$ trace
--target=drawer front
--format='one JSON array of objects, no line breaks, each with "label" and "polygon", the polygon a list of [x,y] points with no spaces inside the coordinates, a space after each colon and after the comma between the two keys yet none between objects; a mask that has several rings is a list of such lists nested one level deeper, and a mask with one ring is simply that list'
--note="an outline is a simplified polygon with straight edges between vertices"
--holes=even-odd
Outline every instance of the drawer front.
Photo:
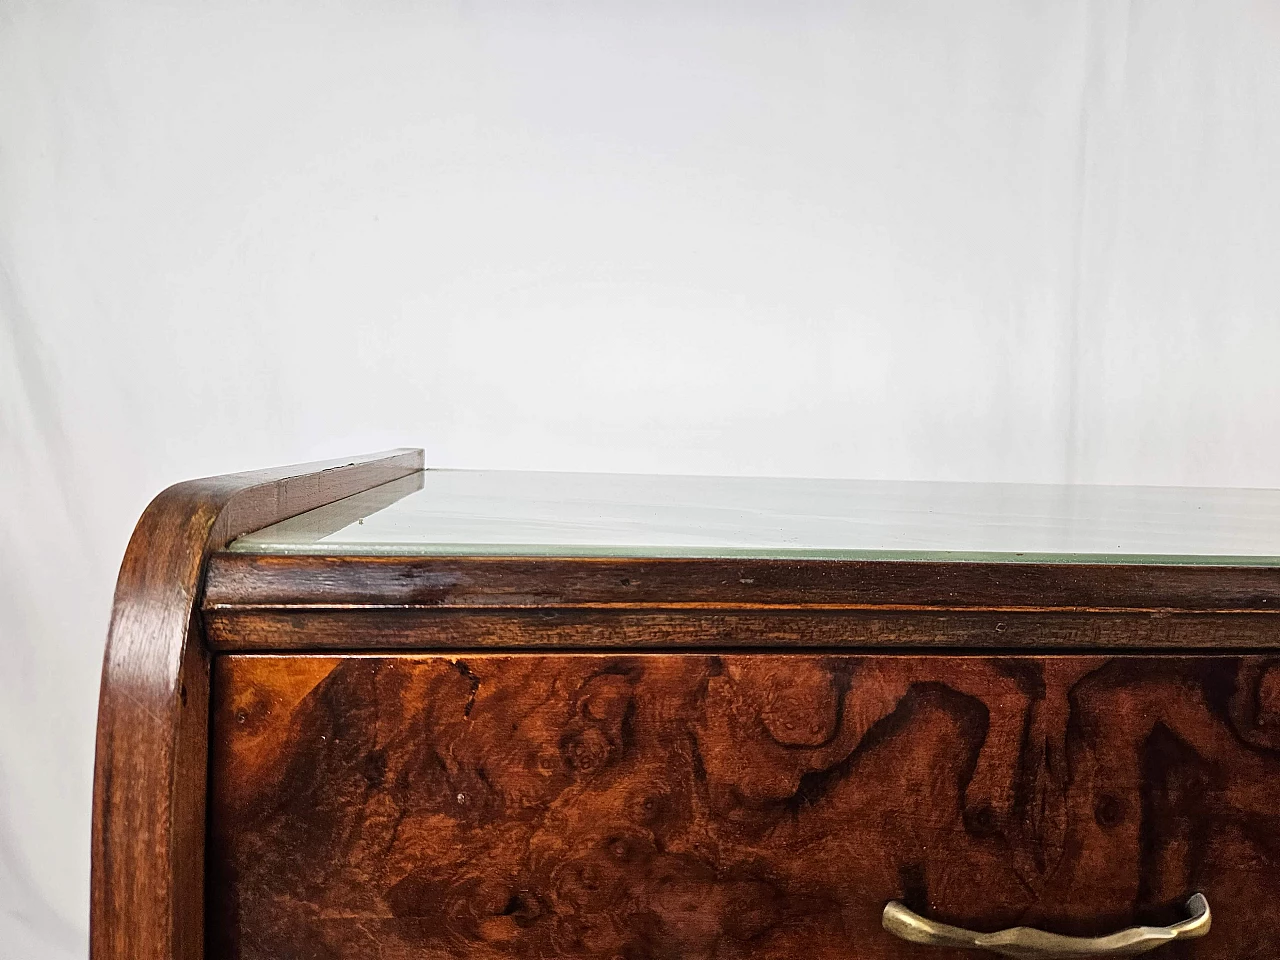
[{"label": "drawer front", "polygon": [[961,656],[653,653],[342,656],[223,655],[215,661],[211,737],[208,938],[214,960],[510,958],[957,958],[971,954],[907,944],[881,930],[880,911],[893,898],[932,919],[987,931],[1022,924],[1073,935],[1103,934],[1135,923],[1172,924],[1190,893],[1204,891],[1214,911],[1214,929],[1202,939],[1162,947],[1154,956],[1241,960],[1280,953],[1280,658],[1221,656]]}]

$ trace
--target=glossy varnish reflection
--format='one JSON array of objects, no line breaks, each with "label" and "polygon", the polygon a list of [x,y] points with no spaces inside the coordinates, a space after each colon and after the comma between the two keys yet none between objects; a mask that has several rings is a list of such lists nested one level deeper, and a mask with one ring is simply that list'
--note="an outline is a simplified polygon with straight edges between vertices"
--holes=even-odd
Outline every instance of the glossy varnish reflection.
[{"label": "glossy varnish reflection", "polygon": [[240,960],[306,958],[554,957],[701,958],[950,956],[894,941],[879,928],[879,910],[895,897],[933,918],[985,930],[1022,923],[1066,933],[1097,934],[1135,922],[1170,923],[1190,892],[1205,891],[1217,916],[1208,938],[1169,948],[1166,956],[1234,960],[1271,954],[1280,913],[1280,659],[1263,657],[941,656],[476,653],[450,656],[221,656],[214,662],[208,956]]}]

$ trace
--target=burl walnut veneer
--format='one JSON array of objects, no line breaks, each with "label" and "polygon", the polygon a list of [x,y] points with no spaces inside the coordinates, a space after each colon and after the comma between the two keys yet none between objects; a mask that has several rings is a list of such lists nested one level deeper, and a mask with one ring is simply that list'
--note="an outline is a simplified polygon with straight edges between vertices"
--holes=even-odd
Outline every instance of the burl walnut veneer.
[{"label": "burl walnut veneer", "polygon": [[122,568],[104,673],[94,798],[93,960],[488,960],[570,958],[641,960],[960,960],[971,949],[1017,957],[1129,956],[1237,960],[1280,956],[1280,492],[523,474],[422,470],[420,450],[184,484],[163,493],[141,519]]}]

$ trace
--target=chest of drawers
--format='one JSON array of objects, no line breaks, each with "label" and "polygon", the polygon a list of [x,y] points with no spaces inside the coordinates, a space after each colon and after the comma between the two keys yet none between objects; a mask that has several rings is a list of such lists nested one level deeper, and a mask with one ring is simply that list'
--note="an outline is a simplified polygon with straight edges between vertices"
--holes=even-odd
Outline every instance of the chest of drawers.
[{"label": "chest of drawers", "polygon": [[122,568],[103,679],[95,787],[92,938],[94,960],[398,960],[402,958],[856,958],[1154,956],[1233,960],[1275,955],[1280,938],[1280,492],[424,472],[419,450],[196,482],[166,490],[143,515]]}]

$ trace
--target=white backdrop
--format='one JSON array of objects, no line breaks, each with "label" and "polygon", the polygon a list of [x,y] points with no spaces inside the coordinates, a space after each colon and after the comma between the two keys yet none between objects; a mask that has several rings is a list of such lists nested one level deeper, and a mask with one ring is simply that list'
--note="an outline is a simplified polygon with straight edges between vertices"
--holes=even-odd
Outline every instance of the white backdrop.
[{"label": "white backdrop", "polygon": [[101,649],[115,571],[132,525],[152,493],[185,477],[410,444],[425,446],[432,465],[716,473],[1280,486],[1280,7],[1269,0],[1041,2],[987,0],[504,2],[0,1],[0,958],[84,957],[93,730]]}]

